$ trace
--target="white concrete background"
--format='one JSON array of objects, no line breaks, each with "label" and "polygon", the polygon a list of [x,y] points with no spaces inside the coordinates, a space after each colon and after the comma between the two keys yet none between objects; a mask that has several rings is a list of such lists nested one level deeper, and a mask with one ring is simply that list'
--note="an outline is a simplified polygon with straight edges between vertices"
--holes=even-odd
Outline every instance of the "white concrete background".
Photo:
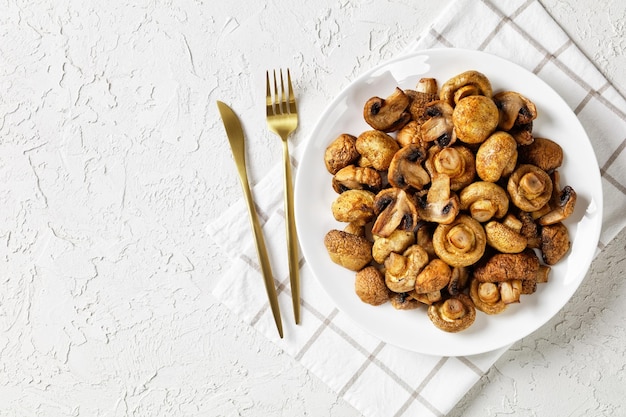
[{"label": "white concrete background", "polygon": [[[229,263],[204,231],[205,224],[242,197],[215,103],[218,98],[231,104],[242,117],[251,143],[250,175],[254,183],[281,159],[279,139],[266,131],[262,105],[264,68],[292,67],[303,117],[294,142],[302,144],[326,102],[360,73],[395,54],[423,30],[448,2],[319,0],[296,6],[291,0],[193,1],[20,2],[7,0],[0,3],[0,416],[360,416],[311,374],[223,308],[209,293]],[[622,281],[626,255],[626,233],[622,233],[599,255],[574,299],[547,325],[514,345],[460,403],[450,416],[626,416],[625,350],[626,284]],[[622,0],[541,0],[547,10],[622,93],[626,93],[626,3]]]}]

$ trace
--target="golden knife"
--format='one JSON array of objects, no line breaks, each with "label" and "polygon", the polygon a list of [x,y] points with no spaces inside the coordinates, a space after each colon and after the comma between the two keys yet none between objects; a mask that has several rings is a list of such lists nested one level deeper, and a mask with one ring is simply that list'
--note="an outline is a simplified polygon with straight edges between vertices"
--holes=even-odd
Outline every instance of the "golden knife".
[{"label": "golden knife", "polygon": [[217,105],[224,125],[233,155],[240,179],[248,209],[249,217],[252,227],[263,277],[270,305],[280,337],[283,338],[283,331],[279,308],[277,295],[267,251],[262,232],[254,206],[253,199],[248,181],[245,159],[245,143],[243,130],[238,117],[230,107],[221,101],[217,101]]}]

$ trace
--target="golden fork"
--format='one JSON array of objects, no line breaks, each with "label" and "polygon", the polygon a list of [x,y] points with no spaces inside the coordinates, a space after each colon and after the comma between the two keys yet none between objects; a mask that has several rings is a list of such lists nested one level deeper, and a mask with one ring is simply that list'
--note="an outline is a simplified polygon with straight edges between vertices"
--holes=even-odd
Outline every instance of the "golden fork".
[{"label": "golden fork", "polygon": [[300,307],[299,262],[298,245],[293,206],[293,190],[290,159],[288,147],[288,137],[297,128],[298,122],[297,108],[289,70],[287,68],[287,78],[288,90],[286,94],[282,70],[280,70],[280,97],[279,95],[276,71],[273,71],[273,85],[274,99],[272,99],[272,89],[270,85],[270,75],[266,70],[266,115],[268,128],[282,139],[284,167],[284,190],[288,253],[290,282],[295,320],[296,324],[300,324]]}]

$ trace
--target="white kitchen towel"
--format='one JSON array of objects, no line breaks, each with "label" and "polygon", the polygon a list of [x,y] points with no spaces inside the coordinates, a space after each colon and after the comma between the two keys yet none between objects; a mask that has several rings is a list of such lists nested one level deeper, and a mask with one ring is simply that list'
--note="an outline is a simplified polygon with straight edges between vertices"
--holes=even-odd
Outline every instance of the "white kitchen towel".
[{"label": "white kitchen towel", "polygon": [[[290,290],[286,258],[284,216],[282,194],[282,167],[278,166],[258,183],[253,190],[271,258],[283,320],[285,339],[279,339],[268,304],[243,200],[208,226],[208,232],[232,260],[231,266],[214,289],[214,295],[244,321],[262,333],[313,373],[365,416],[445,416],[507,348],[467,357],[436,357],[409,352],[385,343],[362,331],[331,303],[308,268],[305,259],[301,260],[302,325],[293,325]],[[528,69],[550,84],[565,100],[580,119],[593,144],[601,171],[605,210],[599,248],[603,248],[626,225],[626,217],[621,215],[626,199],[626,101],[576,46],[553,20],[537,0],[519,0],[495,3],[488,0],[464,0],[453,2],[429,28],[407,47],[406,52],[432,48],[453,47],[481,50],[508,59]],[[303,149],[301,145],[293,154],[296,170]]]}]

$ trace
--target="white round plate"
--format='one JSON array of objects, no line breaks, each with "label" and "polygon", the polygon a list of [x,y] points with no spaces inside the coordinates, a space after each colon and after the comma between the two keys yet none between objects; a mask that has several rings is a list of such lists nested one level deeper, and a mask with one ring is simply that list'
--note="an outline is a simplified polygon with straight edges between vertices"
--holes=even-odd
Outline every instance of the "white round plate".
[{"label": "white round plate", "polygon": [[[602,190],[599,170],[592,146],[580,122],[562,98],[546,83],[524,68],[498,57],[482,52],[454,49],[434,49],[415,53],[389,61],[365,73],[342,91],[321,116],[309,139],[297,174],[295,194],[295,211],[300,243],[304,257],[321,285],[338,308],[364,329],[386,342],[418,353],[447,356],[464,356],[491,351],[511,344],[533,332],[547,322],[567,303],[585,276],[596,250],[602,219]],[[511,90],[521,93],[535,103],[539,113],[533,128],[534,135],[552,139],[563,147],[565,158],[561,169],[561,186],[570,185],[576,190],[578,197],[575,213],[566,221],[572,242],[571,251],[552,269],[549,282],[539,285],[536,294],[522,296],[520,304],[510,305],[501,315],[489,316],[477,310],[476,322],[467,330],[457,333],[447,333],[436,328],[429,320],[424,307],[408,311],[396,311],[389,303],[375,307],[360,301],[354,290],[354,273],[335,264],[330,260],[323,243],[324,235],[331,229],[343,229],[346,225],[336,221],[331,212],[331,204],[337,197],[331,186],[332,177],[325,168],[324,153],[327,146],[341,133],[357,135],[370,128],[361,117],[364,104],[371,96],[387,97],[397,85],[403,89],[414,88],[421,77],[435,77],[440,87],[448,78],[467,70],[479,70],[490,79],[494,91]]]}]

